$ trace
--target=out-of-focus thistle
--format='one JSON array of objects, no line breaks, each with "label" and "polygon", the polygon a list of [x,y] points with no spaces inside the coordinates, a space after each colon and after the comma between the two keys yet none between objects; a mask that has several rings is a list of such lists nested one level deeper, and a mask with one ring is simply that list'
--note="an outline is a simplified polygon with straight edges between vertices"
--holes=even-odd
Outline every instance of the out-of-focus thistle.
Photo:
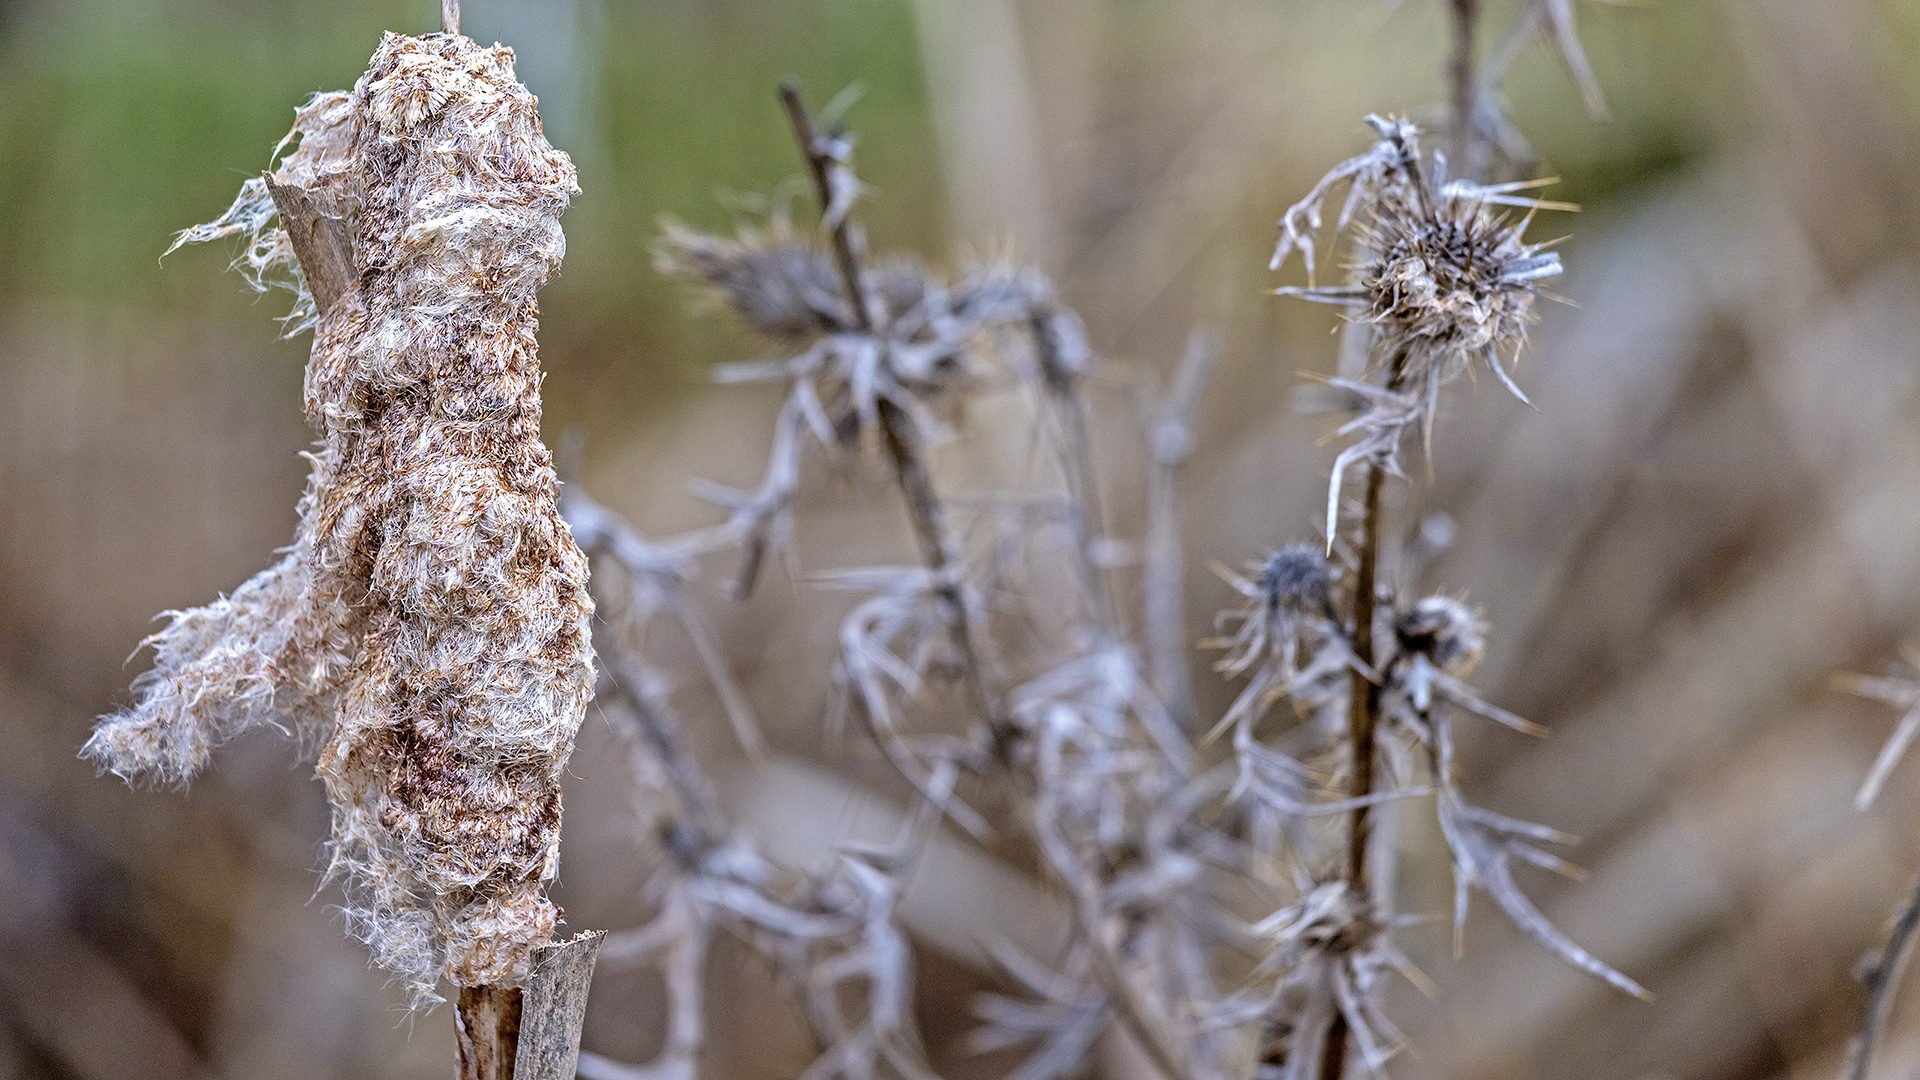
[{"label": "out-of-focus thistle", "polygon": [[[1850,1048],[1842,1080],[1866,1080],[1874,1049],[1890,1019],[1894,1002],[1920,926],[1920,884],[1896,914],[1885,945],[1863,957],[1856,971],[1866,990],[1866,1014]],[[1920,733],[1920,666],[1920,649],[1903,649],[1904,664],[1897,664],[1883,677],[1840,672],[1833,677],[1834,688],[1901,708],[1903,714],[1882,749],[1856,797],[1856,809],[1865,813],[1876,799],[1888,778]]]},{"label": "out-of-focus thistle", "polygon": [[[540,438],[535,290],[558,268],[565,242],[557,219],[578,189],[571,161],[543,138],[533,96],[515,80],[512,51],[446,33],[415,37],[388,35],[352,92],[321,94],[298,111],[278,173],[249,181],[221,219],[181,234],[182,243],[240,234],[250,242],[239,263],[255,283],[276,277],[297,292],[293,324],[318,326],[306,380],[306,415],[321,434],[294,544],[281,561],[214,605],[182,612],[150,640],[158,656],[127,711],[102,719],[84,753],[128,780],[184,785],[222,740],[260,723],[293,728],[321,745],[318,769],[333,804],[332,870],[349,878],[349,928],[425,1002],[442,978],[467,987],[524,980],[532,948],[550,938],[558,913],[543,893],[557,866],[562,772],[594,684],[585,560],[556,509],[554,470]],[[316,271],[315,242],[337,255],[338,278]]]},{"label": "out-of-focus thistle", "polygon": [[1382,384],[1335,378],[1331,383],[1360,397],[1366,409],[1340,432],[1362,434],[1336,461],[1329,492],[1328,535],[1332,539],[1344,470],[1360,460],[1370,460],[1400,476],[1398,453],[1404,431],[1416,424],[1431,426],[1439,387],[1482,363],[1521,401],[1528,400],[1509,375],[1501,353],[1515,354],[1525,338],[1539,281],[1563,272],[1557,255],[1523,239],[1533,214],[1515,220],[1500,207],[1571,210],[1573,206],[1530,198],[1518,193],[1550,180],[1488,185],[1446,179],[1444,158],[1430,164],[1421,159],[1417,130],[1411,123],[1369,115],[1366,120],[1381,138],[1367,151],[1330,171],[1280,219],[1281,237],[1269,267],[1278,269],[1293,250],[1300,250],[1311,280],[1325,200],[1339,182],[1350,181],[1349,195],[1338,218],[1337,231],[1352,229],[1352,275],[1347,285],[1280,288],[1277,293],[1347,307],[1350,319],[1371,327],[1370,357],[1387,371]]}]

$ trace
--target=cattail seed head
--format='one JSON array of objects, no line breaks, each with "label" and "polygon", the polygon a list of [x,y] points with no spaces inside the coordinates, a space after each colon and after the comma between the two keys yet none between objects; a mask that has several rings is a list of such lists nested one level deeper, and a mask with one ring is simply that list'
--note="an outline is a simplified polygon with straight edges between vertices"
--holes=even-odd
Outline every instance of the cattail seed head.
[{"label": "cattail seed head", "polygon": [[[525,977],[532,947],[550,937],[558,914],[543,892],[557,869],[561,775],[593,686],[586,562],[557,511],[551,457],[540,441],[535,289],[557,269],[565,244],[557,219],[577,189],[572,162],[543,139],[533,97],[514,78],[512,51],[444,33],[421,38],[388,35],[353,92],[319,96],[295,117],[299,145],[276,176],[339,211],[353,234],[354,279],[319,318],[305,389],[308,418],[322,434],[291,554],[226,600],[176,617],[153,641],[159,658],[129,711],[102,720],[85,753],[120,776],[181,784],[203,765],[212,745],[250,724],[291,720],[323,744],[318,767],[333,805],[332,869],[348,878],[348,924],[423,1002],[442,978],[464,986],[514,983]],[[185,239],[247,233],[254,272],[298,273],[286,232],[257,206],[265,181],[250,181],[228,215]]]}]

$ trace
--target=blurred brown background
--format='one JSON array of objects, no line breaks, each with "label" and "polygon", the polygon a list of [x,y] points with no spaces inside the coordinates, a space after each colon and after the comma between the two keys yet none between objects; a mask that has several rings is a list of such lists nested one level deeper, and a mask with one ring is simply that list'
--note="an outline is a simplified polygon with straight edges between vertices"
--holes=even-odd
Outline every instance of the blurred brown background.
[{"label": "blurred brown background", "polygon": [[[1514,118],[1583,215],[1552,217],[1568,267],[1518,374],[1538,412],[1485,385],[1455,396],[1440,427],[1432,485],[1402,510],[1451,514],[1458,536],[1427,579],[1482,606],[1494,629],[1486,696],[1555,730],[1545,743],[1478,731],[1464,765],[1484,805],[1582,834],[1583,884],[1532,874],[1524,882],[1573,937],[1659,994],[1642,1005],[1562,966],[1494,916],[1471,921],[1466,958],[1452,960],[1444,927],[1406,930],[1403,940],[1442,992],[1395,1005],[1415,1044],[1395,1077],[1723,1078],[1832,1075],[1861,1006],[1849,972],[1920,870],[1920,764],[1899,771],[1872,813],[1855,815],[1851,797],[1895,716],[1828,689],[1834,670],[1880,671],[1920,627],[1920,10],[1914,0],[1648,0],[1577,7],[1614,118],[1596,125],[1549,51],[1533,46],[1506,86]],[[289,538],[304,472],[298,386],[308,339],[276,340],[280,297],[253,298],[211,248],[154,260],[173,230],[216,216],[311,92],[350,86],[382,32],[433,29],[430,3],[9,0],[0,3],[0,999],[0,1078],[445,1076],[451,1060],[448,1011],[411,1018],[317,889],[327,809],[295,749],[269,731],[238,740],[187,794],[132,792],[75,759],[92,717],[124,700],[152,614],[234,589]],[[864,217],[873,244],[957,266],[967,253],[1015,251],[1053,273],[1115,371],[1100,437],[1119,534],[1139,535],[1138,445],[1119,376],[1169,370],[1193,324],[1212,324],[1225,342],[1187,492],[1194,633],[1229,594],[1204,568],[1312,534],[1323,495],[1326,421],[1289,410],[1296,372],[1332,369],[1331,314],[1266,295],[1273,220],[1325,170],[1365,146],[1364,112],[1434,113],[1445,37],[1439,3],[1298,0],[468,0],[464,29],[515,46],[553,138],[581,167],[565,272],[542,295],[548,433],[584,432],[586,487],[655,536],[712,519],[684,481],[753,482],[774,398],[706,384],[706,368],[754,348],[650,270],[660,214],[719,229],[798,170],[772,87],[795,73],[817,104],[856,80]],[[883,797],[817,735],[838,600],[781,576],[745,606],[711,603],[777,755],[745,765],[691,674],[680,697],[732,809],[777,857],[811,860]],[[630,927],[646,916],[630,774],[603,720],[590,715],[573,768],[560,900],[573,927]],[[737,949],[716,958],[710,1076],[792,1077],[808,1060],[761,964]],[[799,526],[807,570],[907,557],[888,493],[818,482]],[[602,979],[589,1017],[588,1048],[643,1061],[661,1038],[657,984],[633,973]],[[921,955],[923,1019],[937,1064],[968,1073],[953,1038],[982,976],[934,945]],[[975,886],[908,914],[921,939],[952,941],[1019,915],[983,866]],[[1920,1070],[1920,987],[1912,990],[1876,1074]],[[1407,838],[1410,907],[1445,905],[1425,837]],[[1195,657],[1195,678],[1216,709],[1229,691]],[[1519,5],[1487,0],[1489,41]]]}]

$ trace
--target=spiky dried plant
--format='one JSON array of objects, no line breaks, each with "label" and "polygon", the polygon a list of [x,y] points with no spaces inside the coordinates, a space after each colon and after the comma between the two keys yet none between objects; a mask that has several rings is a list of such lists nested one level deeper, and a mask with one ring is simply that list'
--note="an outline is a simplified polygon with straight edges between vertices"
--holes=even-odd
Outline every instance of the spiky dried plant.
[{"label": "spiky dried plant", "polygon": [[[1304,941],[1285,942],[1292,974],[1275,993],[1300,999],[1262,1051],[1283,1077],[1340,1080],[1353,1057],[1377,1075],[1399,1039],[1380,1009],[1381,973],[1407,965],[1390,938],[1396,919],[1389,863],[1391,834],[1378,820],[1428,778],[1453,867],[1456,949],[1473,885],[1483,889],[1521,929],[1561,958],[1628,993],[1646,997],[1645,989],[1574,944],[1521,892],[1510,871],[1515,860],[1573,874],[1573,867],[1538,845],[1571,841],[1555,830],[1481,809],[1467,801],[1456,774],[1452,721],[1456,713],[1472,714],[1536,735],[1541,729],[1482,700],[1465,681],[1484,650],[1486,627],[1476,612],[1450,596],[1410,598],[1385,585],[1379,566],[1385,476],[1405,478],[1400,457],[1408,431],[1424,428],[1429,446],[1441,388],[1481,365],[1525,403],[1505,364],[1524,341],[1539,280],[1561,273],[1558,256],[1524,238],[1534,210],[1572,208],[1522,195],[1534,182],[1487,185],[1446,177],[1444,158],[1424,159],[1411,122],[1367,117],[1378,138],[1368,151],[1334,168],[1282,217],[1273,268],[1298,249],[1312,275],[1324,203],[1342,181],[1350,187],[1336,230],[1349,237],[1351,277],[1344,285],[1281,288],[1279,293],[1342,306],[1368,342],[1369,363],[1360,377],[1329,380],[1356,408],[1337,433],[1356,436],[1333,462],[1326,512],[1325,566],[1313,548],[1294,544],[1269,557],[1255,581],[1229,577],[1248,601],[1220,668],[1230,674],[1251,673],[1248,687],[1221,723],[1233,729],[1242,790],[1281,816],[1340,810],[1348,819],[1334,852],[1322,836],[1293,826],[1301,900],[1261,925],[1320,927]],[[1311,720],[1268,746],[1253,734],[1269,707],[1283,699]],[[1341,502],[1344,475],[1354,465],[1365,465],[1365,497],[1351,509]],[[1297,778],[1328,774],[1338,802],[1314,804]],[[1473,142],[1464,110],[1457,109],[1460,141]],[[1502,207],[1529,211],[1513,221]]]},{"label": "spiky dried plant", "polygon": [[[1845,1080],[1865,1080],[1876,1044],[1890,1017],[1906,966],[1912,955],[1915,931],[1920,929],[1920,885],[1896,912],[1885,945],[1862,958],[1857,970],[1866,992],[1866,1014],[1853,1040],[1842,1075]],[[1920,652],[1907,650],[1904,664],[1895,665],[1885,677],[1843,673],[1833,677],[1834,688],[1895,706],[1903,712],[1856,796],[1856,810],[1866,812],[1877,798],[1891,774],[1920,732],[1920,677],[1915,674]]]},{"label": "spiky dried plant", "polygon": [[[526,976],[531,948],[549,939],[558,914],[544,893],[557,868],[562,773],[594,684],[586,562],[558,512],[551,456],[541,443],[535,290],[557,269],[565,246],[558,219],[577,187],[572,162],[543,138],[533,96],[515,79],[512,52],[448,33],[386,37],[352,92],[320,94],[299,111],[278,173],[249,181],[221,219],[181,234],[180,243],[240,234],[249,242],[240,263],[256,282],[277,277],[296,290],[293,326],[317,325],[306,385],[306,415],[322,436],[290,553],[222,601],[179,613],[151,640],[157,663],[136,682],[133,706],[100,722],[84,753],[128,781],[185,785],[221,741],[259,724],[291,728],[320,745],[318,770],[333,805],[332,871],[347,878],[349,926],[423,1003],[443,979],[462,986],[516,983]],[[305,252],[320,237],[353,238],[341,280],[323,280]],[[289,220],[288,198],[321,211]]]},{"label": "spiky dried plant", "polygon": [[[1163,674],[1185,661],[1177,593],[1150,597],[1143,621],[1117,604],[1087,429],[1087,384],[1103,370],[1078,320],[1037,272],[988,264],[951,282],[909,261],[872,261],[856,221],[850,137],[816,129],[791,86],[783,95],[822,206],[820,232],[807,234],[782,217],[723,238],[668,225],[659,262],[786,355],[723,370],[722,379],[784,382],[765,478],[754,492],[705,491],[730,512],[718,526],[651,542],[574,490],[567,513],[604,572],[602,653],[636,747],[663,862],[652,886],[656,920],[610,940],[608,960],[657,966],[671,994],[669,1036],[657,1060],[641,1067],[588,1056],[581,1072],[598,1080],[694,1076],[707,1028],[701,1006],[708,945],[724,929],[782,962],[821,1042],[807,1077],[919,1077],[925,1070],[907,1008],[908,963],[893,903],[924,837],[943,818],[969,833],[1013,829],[1066,902],[1065,946],[1047,957],[990,942],[1014,992],[981,1001],[977,1048],[1032,1047],[1012,1074],[1020,1080],[1064,1080],[1107,1031],[1122,1030],[1167,1080],[1327,1080],[1383,1070],[1401,1041],[1380,1003],[1389,973],[1423,980],[1397,948],[1387,839],[1374,817],[1406,799],[1430,795],[1455,868],[1457,926],[1476,883],[1528,933],[1564,958],[1629,993],[1643,990],[1566,939],[1518,889],[1514,861],[1572,870],[1541,847],[1569,838],[1471,805],[1455,775],[1453,719],[1467,713],[1537,735],[1538,728],[1484,701],[1466,681],[1484,648],[1486,628],[1473,609],[1447,595],[1407,597],[1383,586],[1377,563],[1382,477],[1397,473],[1407,431],[1430,426],[1440,387],[1482,366],[1519,396],[1508,372],[1541,280],[1560,272],[1558,257],[1526,239],[1529,185],[1450,181],[1409,122],[1370,118],[1380,139],[1289,210],[1276,263],[1297,246],[1312,265],[1324,200],[1350,180],[1351,282],[1286,291],[1345,307],[1372,343],[1370,370],[1333,383],[1357,406],[1332,477],[1326,544],[1290,544],[1229,581],[1246,603],[1223,615],[1222,671],[1249,681],[1215,729],[1232,733],[1230,758],[1212,763],[1185,726],[1193,711],[1182,681]],[[646,621],[664,612],[697,644],[712,637],[689,589],[705,558],[738,551],[736,593],[752,587],[769,552],[789,559],[803,455],[817,449],[838,465],[878,459],[899,489],[918,547],[918,564],[839,569],[820,576],[827,586],[863,593],[841,624],[835,673],[840,719],[857,723],[919,795],[911,829],[881,854],[851,848],[825,873],[801,874],[756,854],[725,819],[690,755],[643,642]],[[978,387],[1019,387],[1053,456],[1043,490],[952,499],[935,487],[926,452]],[[1170,484],[1186,451],[1207,349],[1195,349],[1150,436],[1155,467],[1153,588],[1178,588]],[[1362,510],[1343,519],[1340,479],[1355,464],[1369,473]],[[707,664],[723,702],[732,695],[723,664]],[[834,994],[848,979],[864,979],[867,995]],[[1145,621],[1150,641],[1136,648],[1131,627]],[[1563,3],[1523,11],[1557,20]]]}]

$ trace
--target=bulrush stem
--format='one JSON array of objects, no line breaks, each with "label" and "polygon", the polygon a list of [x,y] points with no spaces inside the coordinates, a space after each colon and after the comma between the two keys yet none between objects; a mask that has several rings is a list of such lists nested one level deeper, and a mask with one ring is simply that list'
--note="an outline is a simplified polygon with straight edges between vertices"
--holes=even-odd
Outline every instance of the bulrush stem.
[{"label": "bulrush stem", "polygon": [[1448,63],[1448,77],[1452,123],[1449,172],[1451,178],[1478,179],[1479,163],[1473,160],[1475,151],[1474,124],[1476,107],[1473,62],[1474,38],[1480,0],[1452,0],[1452,43]]},{"label": "bulrush stem", "polygon": [[[883,443],[903,495],[925,566],[941,580],[935,586],[942,603],[969,697],[989,725],[996,753],[1004,759],[1010,751],[1015,732],[1011,716],[998,695],[990,691],[972,636],[971,620],[958,582],[944,580],[949,566],[943,508],[925,460],[924,446],[917,426],[910,414],[882,396],[876,410]],[[783,82],[779,92],[814,182],[823,213],[833,206],[832,170],[839,165],[822,145],[795,82]],[[830,228],[834,255],[859,329],[872,333],[877,322],[854,241],[849,215],[842,215]]]},{"label": "bulrush stem", "polygon": [[441,29],[443,33],[456,35],[460,33],[460,0],[441,0]]}]

